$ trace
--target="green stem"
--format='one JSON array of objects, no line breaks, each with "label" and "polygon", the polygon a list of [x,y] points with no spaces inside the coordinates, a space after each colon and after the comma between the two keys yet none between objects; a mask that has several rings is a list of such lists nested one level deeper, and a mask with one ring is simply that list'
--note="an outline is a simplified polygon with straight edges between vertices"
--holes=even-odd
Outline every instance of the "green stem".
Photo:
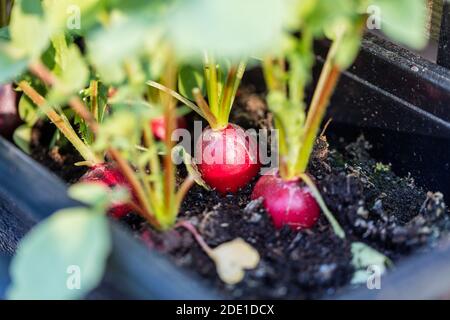
[{"label": "green stem", "polygon": [[[166,133],[164,141],[166,152],[163,158],[164,172],[163,171],[164,181],[163,189],[164,189],[165,218],[161,225],[165,226],[170,225],[177,214],[174,210],[174,201],[176,185],[175,176],[175,167],[172,158],[171,152],[174,146],[174,142],[171,137],[172,132],[176,129],[176,103],[171,95],[167,95],[161,100],[164,108],[165,128]],[[177,70],[172,58],[169,57],[167,66],[163,81],[164,81],[168,88],[175,88],[176,84],[176,80]]]},{"label": "green stem", "polygon": [[[193,176],[189,175],[183,182],[180,186],[176,194],[175,199],[175,204],[174,213],[178,213],[179,210],[182,202],[185,196],[189,190],[193,185],[195,182],[195,180]],[[175,224],[176,216],[178,215],[174,214],[172,222],[171,220],[171,226],[174,222]]]},{"label": "green stem", "polygon": [[197,104],[197,105],[202,112],[203,114],[204,119],[208,122],[212,129],[216,130],[217,129],[221,129],[221,128],[216,117],[211,111],[201,92],[198,88],[194,88],[193,91],[193,95]]},{"label": "green stem", "polygon": [[175,91],[159,83],[150,80],[146,82],[146,84],[154,88],[166,93],[170,95],[177,100],[184,104],[188,107],[190,108],[202,117],[205,118],[205,116],[201,109],[189,100],[185,98],[181,95]]},{"label": "green stem", "polygon": [[91,112],[93,115],[96,122],[99,122],[98,101],[98,81],[96,80],[92,80],[90,83],[90,96],[91,108]]},{"label": "green stem", "polygon": [[218,86],[217,69],[214,57],[205,53],[205,76],[207,83],[207,88],[208,100],[211,111],[218,119],[220,117],[219,112],[218,90]]},{"label": "green stem", "polygon": [[227,75],[227,77],[219,104],[219,114],[217,117],[219,126],[223,128],[227,126],[228,122],[228,111],[230,104],[232,100],[232,96],[234,88],[234,85],[237,74],[237,68],[234,66],[232,66]]},{"label": "green stem", "polygon": [[[95,120],[93,116],[78,96],[73,96],[69,101],[69,105],[75,113],[79,115],[88,125],[94,134],[98,131],[98,124]],[[43,81],[46,85],[51,86],[55,86],[58,81],[57,79],[47,67],[39,61],[36,61],[29,66],[29,70],[35,75]]]},{"label": "green stem", "polygon": [[332,227],[334,232],[339,238],[344,239],[345,237],[345,233],[344,231],[338,222],[328,208],[325,203],[319,191],[312,180],[311,179],[307,174],[302,173],[301,175],[300,173],[300,178],[304,181],[311,191],[315,199],[318,203]]},{"label": "green stem", "polygon": [[27,96],[40,108],[41,108],[46,115],[50,120],[60,131],[68,140],[80,154],[85,160],[91,164],[96,164],[104,162],[97,157],[91,150],[78,136],[70,124],[61,117],[55,110],[48,106],[46,100],[33,88],[25,81],[21,81],[18,85]]},{"label": "green stem", "polygon": [[231,98],[227,107],[226,108],[226,113],[225,117],[228,123],[229,118],[235,98],[246,68],[246,61],[241,61],[237,67],[237,71],[233,81],[233,88],[231,96]]},{"label": "green stem", "polygon": [[[152,134],[150,131],[150,126],[144,126],[144,141],[146,146],[149,150],[150,153],[151,151],[151,156],[149,161],[150,171],[152,175],[159,178],[161,175],[161,167],[160,162],[158,157],[158,153],[156,148],[154,139]],[[160,187],[157,191],[158,195],[158,197],[162,194],[162,190]],[[160,186],[160,183],[157,183],[157,186]]]},{"label": "green stem", "polygon": [[159,228],[161,227],[159,222],[155,218],[151,210],[151,207],[143,189],[139,181],[136,177],[134,171],[125,159],[121,155],[115,148],[109,148],[108,151],[109,156],[114,160],[122,173],[127,180],[137,198],[140,208],[144,214],[144,218],[148,219],[148,220],[154,227]]},{"label": "green stem", "polygon": [[306,171],[311,153],[324,116],[331,97],[335,89],[341,73],[340,67],[334,62],[336,54],[340,44],[340,39],[338,38],[333,43],[331,47],[321,73],[308,113],[305,126],[305,135],[303,138],[303,143],[296,166],[296,171],[298,174],[303,173]]}]

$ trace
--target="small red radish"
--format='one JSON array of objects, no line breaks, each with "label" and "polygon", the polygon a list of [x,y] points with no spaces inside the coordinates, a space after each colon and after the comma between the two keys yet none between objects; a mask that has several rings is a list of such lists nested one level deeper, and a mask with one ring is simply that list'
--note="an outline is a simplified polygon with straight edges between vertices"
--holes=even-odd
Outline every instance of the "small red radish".
[{"label": "small red radish", "polygon": [[20,124],[20,119],[18,113],[17,106],[16,93],[13,88],[11,84],[0,85],[0,135],[9,138],[11,137],[14,131]]},{"label": "small red radish", "polygon": [[[153,133],[156,138],[160,140],[164,140],[166,136],[165,119],[163,116],[161,117],[153,118],[151,121],[151,128]],[[187,128],[187,124],[185,118],[180,116],[181,117],[177,117],[177,128],[180,129],[185,129]]]},{"label": "small red radish", "polygon": [[[117,186],[126,187],[131,194],[131,187],[128,183],[125,178],[122,174],[119,169],[110,164],[104,164],[99,164],[91,167],[87,173],[81,177],[80,182],[100,183],[109,187],[110,188]],[[118,219],[133,211],[130,205],[125,203],[113,203],[107,214],[111,215],[111,216]]]},{"label": "small red radish", "polygon": [[204,181],[219,192],[223,194],[229,192],[236,192],[248,183],[256,176],[260,168],[260,164],[258,160],[257,143],[255,137],[246,134],[242,128],[233,124],[229,124],[224,130],[214,130],[209,127],[203,130],[202,134],[197,142],[195,152],[195,161]]},{"label": "small red radish", "polygon": [[263,175],[259,180],[255,186],[251,197],[253,200],[263,197],[263,204],[267,211],[271,216],[273,222],[276,228],[280,228],[285,225],[289,226],[294,230],[298,230],[312,227],[317,221],[320,214],[320,210],[319,206],[309,190],[307,186],[303,185],[300,179],[289,181],[285,181],[279,176],[277,171],[272,171],[267,175]]}]

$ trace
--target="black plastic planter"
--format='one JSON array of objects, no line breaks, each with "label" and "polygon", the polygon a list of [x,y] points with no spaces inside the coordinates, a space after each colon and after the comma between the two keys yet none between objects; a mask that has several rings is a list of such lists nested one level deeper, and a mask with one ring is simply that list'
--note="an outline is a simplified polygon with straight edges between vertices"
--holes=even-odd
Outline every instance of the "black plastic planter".
[{"label": "black plastic planter", "polygon": [[[354,66],[344,74],[332,102],[329,114],[334,120],[329,132],[333,136],[353,139],[362,132],[373,145],[373,155],[380,160],[392,163],[394,171],[404,175],[410,172],[419,184],[428,190],[444,192],[447,202],[450,197],[450,102],[450,71],[425,60],[369,34],[364,41],[362,51]],[[112,223],[114,247],[102,285],[92,293],[91,298],[133,298],[210,299],[218,297],[212,288],[208,289],[201,286],[201,281],[180,271],[165,258],[146,249],[128,232]],[[0,253],[12,255],[19,239],[32,225],[60,208],[75,205],[73,201],[67,198],[63,183],[6,142],[0,139]],[[450,246],[443,244],[430,254],[414,256],[402,262],[385,279],[381,290],[358,289],[345,291],[335,298],[341,299],[352,298],[444,298],[450,291]],[[7,275],[2,269],[2,260],[0,256],[0,295],[4,287]],[[250,73],[248,81],[257,73]]]},{"label": "black plastic planter", "polygon": [[[80,205],[66,196],[66,186],[57,178],[5,140],[0,137],[0,295],[5,292],[8,281],[7,265],[21,237],[36,223],[50,215],[58,209]],[[105,276],[101,285],[91,293],[90,298],[153,299],[216,299],[215,293],[206,290],[201,286],[201,282],[184,274],[168,261],[159,255],[150,251],[133,238],[131,234],[112,222],[111,224],[113,243],[113,251],[109,259]]]}]

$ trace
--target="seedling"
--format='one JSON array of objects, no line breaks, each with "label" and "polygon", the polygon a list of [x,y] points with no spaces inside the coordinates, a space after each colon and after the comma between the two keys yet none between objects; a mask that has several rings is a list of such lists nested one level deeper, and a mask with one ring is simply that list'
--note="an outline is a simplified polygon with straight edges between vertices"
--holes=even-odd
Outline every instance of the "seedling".
[{"label": "seedling", "polygon": [[[120,111],[108,118],[103,125],[99,128],[97,140],[94,146],[98,151],[107,151],[117,165],[130,187],[135,200],[132,203],[134,212],[136,211],[149,221],[154,227],[160,230],[165,230],[171,227],[175,223],[182,199],[194,182],[193,176],[188,176],[176,191],[175,166],[172,160],[171,151],[175,144],[171,139],[170,134],[166,134],[163,141],[163,145],[158,144],[148,124],[156,113],[159,117],[158,106],[149,107],[145,106]],[[176,108],[175,100],[169,95],[161,93],[161,105],[164,117],[165,133],[171,133],[176,127]],[[163,78],[165,87],[174,89],[176,81],[176,72],[171,60]],[[162,153],[162,161],[159,160]]]},{"label": "seedling", "polygon": [[[264,197],[264,205],[271,216],[276,226],[288,225],[295,229],[309,228],[313,226],[319,215],[319,209],[312,196],[318,201],[337,235],[343,238],[345,233],[327,209],[307,172],[308,165],[325,112],[342,72],[352,64],[358,52],[367,17],[363,11],[371,2],[383,8],[383,17],[389,21],[384,21],[387,34],[396,38],[411,22],[394,20],[395,10],[403,10],[402,6],[409,6],[404,2],[390,8],[382,1],[356,1],[332,4],[328,1],[316,1],[311,7],[299,2],[297,16],[292,28],[300,34],[297,38],[288,34],[286,49],[281,53],[266,57],[263,61],[264,76],[269,92],[267,98],[269,107],[273,113],[275,125],[279,133],[279,169],[266,176],[261,177],[254,189],[252,198]],[[306,115],[305,109],[305,88],[309,81],[314,59],[313,40],[325,34],[330,38],[332,42],[311,102]],[[415,33],[417,25],[410,34],[405,34],[404,41],[411,45],[421,45],[423,36],[419,33]],[[329,20],[323,18],[330,6],[334,6]],[[420,1],[414,1],[414,8],[420,12]],[[421,23],[417,22],[420,30]]]},{"label": "seedling", "polygon": [[196,144],[195,155],[195,161],[204,181],[221,193],[235,192],[249,182],[258,173],[260,166],[258,160],[256,141],[253,136],[247,136],[242,128],[234,124],[229,124],[229,117],[239,85],[245,70],[246,65],[244,61],[231,65],[227,72],[222,71],[224,65],[219,65],[213,55],[205,54],[203,69],[207,92],[208,103],[204,98],[199,87],[191,83],[187,83],[187,79],[193,76],[180,74],[180,79],[187,96],[191,96],[196,102],[196,105],[187,98],[160,84],[152,81],[148,82],[149,86],[165,91],[195,111],[207,121],[209,126],[205,128]]}]

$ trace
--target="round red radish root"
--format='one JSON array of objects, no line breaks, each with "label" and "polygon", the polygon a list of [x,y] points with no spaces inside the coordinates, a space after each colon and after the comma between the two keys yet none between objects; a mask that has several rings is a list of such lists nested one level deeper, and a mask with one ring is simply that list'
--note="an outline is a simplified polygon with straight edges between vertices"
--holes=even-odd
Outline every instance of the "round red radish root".
[{"label": "round red radish root", "polygon": [[[151,128],[153,133],[156,138],[160,140],[164,140],[166,136],[165,119],[164,117],[158,117],[151,120]],[[183,118],[185,117],[177,117],[177,121],[176,126],[177,124],[177,129],[185,129],[187,128],[187,124],[185,119]]]},{"label": "round red radish root", "polygon": [[16,93],[13,88],[11,84],[6,84],[4,85],[0,85],[0,135],[9,138],[11,137],[14,131],[19,125],[21,121],[18,113],[17,106]]},{"label": "round red radish root", "polygon": [[250,180],[256,176],[260,168],[260,164],[258,160],[257,143],[255,136],[246,135],[244,130],[240,127],[230,123],[225,129],[219,131],[215,131],[208,127],[203,131],[201,136],[197,142],[195,152],[195,161],[204,181],[210,186],[223,194],[229,192],[234,193],[251,181]]},{"label": "round red radish root", "polygon": [[310,192],[307,186],[302,186],[301,180],[291,181],[285,181],[281,179],[276,171],[272,171],[269,175],[265,175],[261,177],[255,186],[251,197],[253,200],[263,197],[263,204],[267,211],[271,216],[273,222],[276,228],[280,228],[286,224],[295,230],[310,228],[317,222],[320,214],[320,209],[316,201]]},{"label": "round red radish root", "polygon": [[[110,188],[117,186],[126,187],[131,194],[131,187],[128,183],[125,178],[122,174],[119,169],[110,164],[99,164],[90,168],[90,170],[86,174],[81,177],[80,182],[99,183],[107,186]],[[108,214],[113,217],[118,219],[133,211],[130,205],[125,203],[113,203],[109,209]]]}]

